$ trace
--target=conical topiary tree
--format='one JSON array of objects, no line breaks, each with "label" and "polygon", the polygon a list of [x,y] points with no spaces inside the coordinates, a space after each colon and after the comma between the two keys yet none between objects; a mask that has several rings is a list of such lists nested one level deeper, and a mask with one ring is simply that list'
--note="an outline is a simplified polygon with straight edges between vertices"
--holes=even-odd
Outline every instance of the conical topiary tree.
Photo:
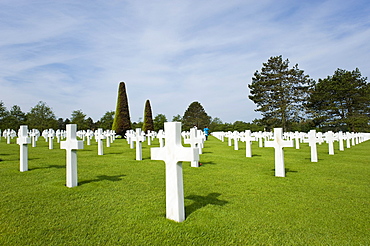
[{"label": "conical topiary tree", "polygon": [[203,107],[199,102],[195,101],[190,104],[187,110],[186,110],[182,119],[182,130],[187,131],[192,127],[196,126],[200,129],[202,129],[210,124],[211,117],[207,115]]},{"label": "conical topiary tree", "polygon": [[126,91],[125,84],[124,82],[120,82],[119,86],[117,102],[116,110],[114,119],[112,127],[112,130],[115,130],[116,134],[123,136],[124,136],[127,130],[131,129],[131,125],[130,118],[128,102]]},{"label": "conical topiary tree", "polygon": [[143,129],[141,129],[145,132],[149,131],[148,130],[152,131],[154,130],[154,126],[153,122],[152,113],[150,102],[149,100],[146,100],[144,114],[144,118]]}]

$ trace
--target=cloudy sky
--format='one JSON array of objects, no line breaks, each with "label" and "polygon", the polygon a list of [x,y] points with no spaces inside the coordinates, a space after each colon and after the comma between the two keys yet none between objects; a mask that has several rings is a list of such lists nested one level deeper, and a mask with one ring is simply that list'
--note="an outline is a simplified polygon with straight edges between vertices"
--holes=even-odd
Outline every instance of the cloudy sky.
[{"label": "cloudy sky", "polygon": [[254,72],[261,69],[262,65],[269,57],[281,55],[316,80],[333,74],[337,68],[352,70],[358,67],[363,75],[370,78],[370,2],[366,0],[339,0],[335,1],[315,0],[300,1],[294,0],[162,0],[156,1],[148,0],[0,0],[0,99],[9,110],[14,104],[19,106],[26,113],[40,101],[46,102],[53,110],[58,118],[70,118],[72,111],[80,110],[97,121],[108,111],[115,110],[119,81],[125,81],[132,121],[137,121],[143,115],[145,100],[150,100],[154,116],[160,113],[166,115],[169,121],[176,114],[182,115],[192,101],[199,101],[211,117],[220,117],[223,122],[248,121],[261,117],[254,111],[255,105],[248,98],[248,87]]}]

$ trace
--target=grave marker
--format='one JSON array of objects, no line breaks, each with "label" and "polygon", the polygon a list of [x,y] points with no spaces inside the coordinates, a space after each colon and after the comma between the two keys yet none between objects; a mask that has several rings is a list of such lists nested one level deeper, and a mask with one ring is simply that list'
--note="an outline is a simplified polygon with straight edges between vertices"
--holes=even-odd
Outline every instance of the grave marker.
[{"label": "grave marker", "polygon": [[103,155],[103,139],[105,139],[105,136],[103,132],[102,128],[98,128],[98,129],[95,135],[95,139],[98,143],[98,155]]},{"label": "grave marker", "polygon": [[74,187],[78,185],[77,169],[77,150],[79,149],[83,149],[83,141],[77,140],[76,135],[77,125],[75,124],[67,124],[66,128],[67,138],[66,136],[66,141],[61,141],[60,146],[61,149],[65,149],[66,151],[66,186],[72,188],[70,187]]},{"label": "grave marker", "polygon": [[166,217],[177,222],[181,222],[185,220],[184,198],[182,166],[182,161],[190,161],[196,160],[197,156],[199,161],[199,154],[197,148],[185,147],[181,145],[181,122],[164,122],[165,134],[165,146],[161,148],[151,148],[151,160],[164,160],[166,167]]},{"label": "grave marker", "polygon": [[21,172],[28,171],[28,144],[32,143],[31,142],[31,140],[28,136],[28,130],[27,125],[21,125],[20,128],[19,132],[19,136],[17,139],[17,144],[20,145],[20,170]]},{"label": "grave marker", "polygon": [[246,150],[246,157],[252,157],[252,141],[255,141],[255,137],[251,136],[251,130],[246,130],[245,133]]},{"label": "grave marker", "polygon": [[294,141],[284,141],[282,138],[282,128],[274,128],[274,140],[272,141],[265,141],[265,147],[273,147],[275,150],[275,176],[280,177],[285,177],[284,153],[283,150],[284,147],[294,147],[293,142]]}]

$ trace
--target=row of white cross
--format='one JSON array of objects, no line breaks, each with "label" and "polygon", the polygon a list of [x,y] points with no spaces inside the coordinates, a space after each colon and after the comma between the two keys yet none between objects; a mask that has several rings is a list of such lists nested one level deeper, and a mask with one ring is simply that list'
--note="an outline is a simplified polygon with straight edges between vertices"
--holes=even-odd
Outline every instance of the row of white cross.
[{"label": "row of white cross", "polygon": [[[240,133],[236,131],[232,132],[215,132],[211,134],[224,142],[224,137],[228,138],[229,147],[231,144],[231,140],[234,140],[234,149],[238,151],[238,144],[239,140],[244,141],[246,145],[246,157],[252,157],[252,151],[251,147],[252,141],[258,141],[260,147],[263,147],[263,138],[264,140],[265,147],[271,147],[275,148],[275,176],[280,177],[285,177],[284,153],[283,150],[284,147],[294,147],[294,143],[293,139],[295,139],[296,148],[299,149],[299,143],[302,142],[309,143],[311,151],[311,162],[316,162],[318,161],[316,144],[324,142],[328,143],[328,147],[329,155],[334,155],[334,141],[339,141],[339,150],[344,152],[344,146],[343,141],[347,140],[347,148],[350,148],[352,141],[352,145],[363,142],[368,139],[367,135],[360,133],[344,133],[340,132],[336,133],[329,131],[324,134],[320,132],[317,134],[315,130],[312,130],[308,133],[301,133],[297,132],[293,133],[287,133],[283,134],[282,128],[274,128],[274,136],[269,132],[257,132],[252,134],[250,130]],[[273,139],[273,142],[268,140]],[[289,140],[284,140],[285,138]]]},{"label": "row of white cross", "polygon": [[[181,143],[181,123],[177,122],[167,122],[164,127],[165,129],[165,144],[163,147],[151,148],[151,160],[163,160],[166,165],[166,218],[179,222],[185,221],[184,197],[182,167],[182,161],[194,162],[199,163],[199,147],[183,147]],[[66,128],[66,140],[60,142],[60,148],[66,150],[66,187],[74,187],[78,185],[77,168],[77,150],[84,148],[82,140],[77,140],[77,135],[76,131],[77,127],[75,124],[69,124]],[[31,143],[27,127],[24,125],[20,127],[17,143],[20,145],[20,171],[23,172],[28,170],[28,156],[27,145]],[[195,129],[190,131],[189,143],[194,145],[200,145],[201,141],[194,141],[193,136],[196,139]],[[138,135],[137,139],[139,139],[142,135],[138,129],[135,133]],[[99,131],[96,137],[99,137],[103,138],[103,134]]]}]

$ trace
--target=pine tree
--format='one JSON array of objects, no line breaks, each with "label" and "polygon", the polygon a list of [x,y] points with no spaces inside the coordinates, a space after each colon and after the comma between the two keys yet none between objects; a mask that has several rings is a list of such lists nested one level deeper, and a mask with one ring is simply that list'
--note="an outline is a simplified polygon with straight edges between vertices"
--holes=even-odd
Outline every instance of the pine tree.
[{"label": "pine tree", "polygon": [[299,69],[297,63],[293,68],[289,69],[289,61],[287,58],[284,62],[281,55],[269,59],[267,63],[263,63],[262,72],[256,71],[252,79],[252,83],[248,86],[250,89],[250,94],[249,98],[257,105],[256,111],[260,111],[263,117],[262,121],[266,127],[270,128],[275,127],[282,127],[287,131],[291,122],[299,122],[303,117],[305,112],[303,103],[307,100],[309,88],[313,86],[313,81],[308,75],[304,75],[304,71]]},{"label": "pine tree", "polygon": [[117,103],[114,120],[113,122],[112,129],[115,130],[116,134],[123,136],[124,136],[127,130],[131,129],[131,124],[129,110],[128,101],[126,92],[125,83],[120,81],[118,93]]},{"label": "pine tree", "polygon": [[146,133],[148,130],[153,131],[154,129],[152,114],[152,112],[150,102],[149,100],[146,100],[144,114],[144,122],[142,130]]},{"label": "pine tree", "polygon": [[188,108],[185,112],[183,118],[182,117],[183,130],[188,130],[192,127],[196,126],[197,128],[202,129],[210,124],[211,118],[212,117],[208,116],[203,107],[199,102],[195,101],[196,102],[191,103]]},{"label": "pine tree", "polygon": [[307,106],[309,107],[313,116],[313,119],[316,125],[337,131],[341,130],[346,131],[369,131],[370,113],[370,83],[366,82],[367,78],[362,76],[358,68],[352,71],[347,71],[339,68],[335,71],[333,76],[329,76],[324,79],[319,79],[314,88],[308,100]]}]

